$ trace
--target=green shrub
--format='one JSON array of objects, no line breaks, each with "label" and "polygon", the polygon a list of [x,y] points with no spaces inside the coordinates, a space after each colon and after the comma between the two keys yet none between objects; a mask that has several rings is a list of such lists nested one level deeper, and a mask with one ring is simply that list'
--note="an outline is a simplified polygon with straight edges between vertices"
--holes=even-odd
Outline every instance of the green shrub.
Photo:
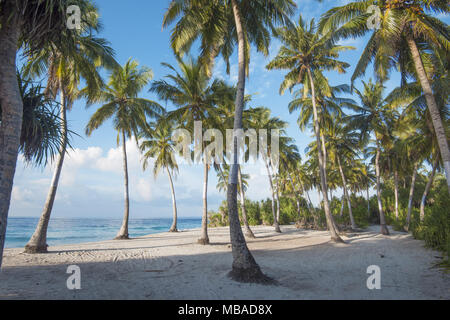
[{"label": "green shrub", "polygon": [[260,210],[262,222],[265,225],[272,225],[274,221],[273,220],[272,207],[272,203],[271,199],[268,199],[261,201],[260,208]]},{"label": "green shrub", "polygon": [[435,189],[435,193],[431,196],[432,206],[426,207],[424,220],[421,224],[416,216],[411,226],[411,230],[414,237],[418,239],[424,240],[427,247],[435,249],[444,252],[447,257],[447,263],[449,263],[450,247],[450,198],[446,184],[445,178],[439,180]]},{"label": "green shrub", "polygon": [[246,205],[246,209],[248,222],[251,226],[259,225],[262,223],[261,216],[261,212],[259,203],[253,201],[247,200],[245,201]]}]

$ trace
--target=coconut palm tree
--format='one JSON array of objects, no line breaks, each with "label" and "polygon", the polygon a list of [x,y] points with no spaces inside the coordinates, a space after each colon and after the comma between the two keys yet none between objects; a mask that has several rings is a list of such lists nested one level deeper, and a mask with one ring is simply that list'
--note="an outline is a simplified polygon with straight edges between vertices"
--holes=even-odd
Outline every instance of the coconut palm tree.
[{"label": "coconut palm tree", "polygon": [[[326,84],[327,82],[322,72],[326,70],[336,70],[342,74],[349,65],[347,63],[337,60],[340,51],[351,49],[353,47],[340,46],[335,44],[332,40],[332,33],[323,35],[317,31],[317,27],[313,19],[308,27],[300,15],[297,25],[285,27],[277,31],[281,41],[283,44],[279,51],[278,55],[267,65],[267,69],[282,69],[289,70],[282,83],[280,89],[281,94],[287,89],[291,89],[298,84],[303,84],[303,93],[306,98],[310,93],[312,104],[314,130],[316,137],[318,156],[321,189],[324,201],[324,206],[329,232],[330,230],[332,240],[342,242],[332,217],[329,205],[328,196],[326,170],[326,151],[324,145],[325,143],[321,136],[319,121],[319,112],[317,107],[316,84]],[[331,90],[329,86],[322,85],[323,88],[328,87],[325,96],[331,96]]]},{"label": "coconut palm tree", "polygon": [[[181,16],[173,30],[171,38],[172,46],[176,52],[187,52],[197,38],[200,38],[202,55],[209,67],[220,53],[227,62],[227,68],[229,72],[229,59],[236,44],[238,48],[238,80],[237,87],[234,130],[242,129],[242,116],[244,108],[245,79],[249,74],[250,45],[255,44],[258,51],[262,52],[267,55],[270,42],[270,31],[276,24],[285,24],[289,22],[289,16],[293,14],[296,6],[294,0],[258,0],[250,1],[228,0],[199,0],[195,1],[183,0],[173,0],[170,4],[164,18],[163,26],[167,26]],[[269,280],[262,273],[259,267],[248,249],[240,226],[237,207],[237,196],[238,170],[237,159],[233,159],[228,192],[228,205],[233,258],[233,265],[230,276],[236,280],[247,282]],[[237,144],[235,143],[233,154],[237,155]]]},{"label": "coconut palm tree", "polygon": [[348,180],[344,171],[345,167],[345,164],[351,164],[352,160],[357,156],[357,150],[359,142],[359,137],[352,127],[344,125],[341,117],[337,116],[331,121],[330,125],[326,127],[327,144],[330,156],[335,165],[337,165],[342,181],[342,188],[344,193],[344,197],[346,198],[349,211],[350,220],[352,229],[356,229],[357,227],[354,219],[349,191],[347,179]]},{"label": "coconut palm tree", "polygon": [[388,0],[378,1],[370,0],[352,2],[342,6],[333,8],[323,15],[320,25],[322,31],[335,30],[335,38],[358,37],[372,31],[369,27],[368,20],[371,16],[367,9],[371,6],[377,6],[381,13],[379,27],[373,29],[372,35],[364,50],[352,76],[352,80],[363,75],[367,67],[372,61],[377,75],[381,80],[385,80],[389,75],[389,71],[394,67],[400,66],[401,70],[407,69],[408,61],[412,61],[414,67],[411,75],[417,79],[421,86],[431,117],[437,139],[447,178],[447,184],[450,193],[450,152],[446,135],[445,128],[431,84],[432,74],[427,70],[423,56],[424,50],[436,51],[442,49],[448,52],[450,45],[450,37],[448,25],[435,17],[432,13],[450,13],[450,8],[447,0],[422,0],[410,1]]},{"label": "coconut palm tree", "polygon": [[301,157],[297,145],[295,145],[293,139],[287,138],[281,139],[280,148],[280,161],[282,165],[282,173],[285,173],[287,176],[287,180],[286,182],[290,184],[293,193],[296,200],[297,210],[299,218],[301,214],[301,204],[302,200],[301,197],[303,194],[303,189],[300,184],[300,189],[296,182],[295,175],[297,165],[301,162]]},{"label": "coconut palm tree", "polygon": [[[284,129],[288,124],[276,117],[272,117],[269,109],[262,107],[258,108],[252,108],[249,112],[251,113],[251,117],[249,121],[250,127],[256,130],[260,130],[262,129],[267,130],[268,141],[271,139],[272,130],[279,130],[280,135],[284,134]],[[267,150],[261,150],[260,155],[266,169],[271,192],[272,206],[272,210],[275,232],[281,233],[278,220],[279,214],[277,214],[277,210],[278,196],[277,180],[275,178],[276,173],[273,171],[277,169],[273,164],[270,147],[271,143],[267,143]]]},{"label": "coconut palm tree", "polygon": [[[417,137],[426,141],[424,151],[424,157],[428,159],[432,168],[431,172],[422,197],[420,208],[420,219],[423,220],[425,213],[425,207],[426,199],[432,185],[436,170],[438,170],[441,162],[439,155],[439,144],[434,130],[430,113],[427,110],[427,105],[426,98],[422,91],[420,83],[416,82],[412,82],[403,85],[393,90],[385,99],[394,107],[405,106],[404,115],[406,128],[401,128],[406,132],[405,137],[409,135],[409,129],[413,127],[418,129]],[[448,124],[450,114],[448,109],[449,99],[449,91],[447,69],[448,59],[443,58],[447,55],[442,54],[442,56],[436,55],[433,56],[433,67],[437,70],[432,82],[432,87],[439,110],[440,116],[444,121],[446,129],[450,128]],[[449,136],[448,129],[445,135]]]},{"label": "coconut palm tree", "polygon": [[355,92],[360,100],[361,104],[357,114],[350,116],[349,126],[354,127],[359,129],[364,140],[367,141],[369,136],[373,133],[375,137],[375,156],[374,156],[376,176],[376,187],[381,229],[381,234],[388,235],[389,231],[386,225],[386,220],[382,205],[381,192],[381,178],[380,159],[382,151],[382,145],[385,140],[391,138],[389,130],[391,126],[393,110],[385,102],[383,98],[383,85],[379,82],[375,84],[370,79],[368,83],[361,81],[364,88],[362,92],[355,88]]},{"label": "coconut palm tree", "polygon": [[169,121],[159,121],[154,129],[149,126],[143,128],[139,136],[141,152],[144,152],[143,157],[143,167],[144,171],[148,166],[149,159],[154,159],[153,171],[155,179],[160,172],[165,170],[168,175],[172,195],[173,215],[173,221],[169,232],[177,232],[177,207],[172,175],[178,171],[178,165],[176,159],[176,152],[175,143],[172,139],[172,134],[175,127],[174,123]]},{"label": "coconut palm tree", "polygon": [[66,28],[67,5],[78,5],[82,14],[81,21],[86,20],[86,13],[91,11],[92,2],[88,0],[61,0],[37,1],[3,0],[0,3],[0,61],[0,102],[2,106],[2,122],[0,126],[0,268],[1,266],[6,229],[8,213],[16,164],[20,145],[20,139],[23,116],[23,103],[16,75],[16,54],[21,46],[26,57],[51,43],[64,48],[67,53],[75,49],[75,34]]},{"label": "coconut palm tree", "polygon": [[[218,128],[225,138],[227,134],[227,130],[233,128],[235,111],[235,104],[232,98],[236,96],[236,87],[229,87],[229,95],[227,99],[223,99],[217,106],[217,114],[218,118],[216,122],[218,124]],[[245,201],[245,188],[242,177],[246,175],[241,173],[241,168],[239,168],[238,175],[238,192],[240,196],[240,201],[242,215],[242,219],[245,231],[245,235],[250,238],[256,238],[248,223],[247,213]],[[243,110],[243,128],[251,128],[251,123],[252,113],[251,109]],[[247,159],[249,156],[249,148],[247,145],[246,140],[242,146],[242,151]],[[226,165],[227,175],[227,179],[222,181],[228,187],[229,173],[230,166]],[[246,95],[244,102],[246,106],[251,100],[251,95]],[[220,165],[215,165],[216,171],[223,173]],[[228,154],[224,151],[224,159]],[[223,174],[218,176],[223,179]],[[227,160],[231,162],[231,159]]]},{"label": "coconut palm tree", "polygon": [[125,201],[124,216],[121,227],[115,239],[118,240],[129,239],[128,229],[129,217],[129,199],[128,176],[128,169],[126,145],[126,139],[134,137],[137,138],[140,129],[146,128],[148,118],[156,118],[161,115],[163,108],[157,103],[147,99],[137,97],[142,89],[148,84],[152,77],[152,71],[146,67],[140,67],[137,61],[129,59],[124,66],[116,69],[111,73],[107,86],[99,91],[96,97],[91,100],[91,103],[104,103],[92,116],[86,127],[86,134],[89,136],[97,129],[109,119],[112,118],[114,128],[117,132],[117,142],[122,141]]},{"label": "coconut palm tree", "polygon": [[[161,100],[169,101],[177,108],[167,114],[167,119],[175,121],[181,126],[193,133],[196,122],[201,123],[203,130],[217,128],[219,124],[218,120],[219,116],[217,106],[221,101],[231,99],[232,89],[221,80],[211,80],[207,74],[205,66],[197,60],[190,58],[184,61],[178,56],[176,56],[180,72],[174,67],[166,63],[162,65],[170,69],[173,73],[166,76],[167,80],[153,81],[150,91],[156,93]],[[208,177],[210,165],[204,154],[202,158],[204,169],[203,203],[202,224],[202,233],[198,243],[206,245],[210,243],[207,230],[208,222],[207,197]],[[197,151],[200,147],[203,151],[204,141],[195,141]],[[200,153],[196,152],[195,157],[201,157]],[[197,161],[201,159],[194,159]]]},{"label": "coconut palm tree", "polygon": [[41,253],[47,251],[46,235],[62,169],[66,150],[67,120],[67,110],[70,110],[74,102],[81,94],[79,87],[82,80],[86,81],[86,88],[81,91],[86,95],[91,96],[103,86],[103,81],[99,74],[99,67],[106,67],[110,70],[118,65],[113,57],[114,53],[104,39],[94,37],[92,33],[100,31],[97,11],[91,11],[89,21],[83,24],[78,36],[76,49],[67,54],[55,47],[51,44],[30,57],[25,69],[25,74],[37,77],[41,76],[45,71],[47,78],[46,93],[55,99],[58,93],[60,97],[60,117],[63,136],[60,151],[57,157],[55,169],[44,207],[35,231],[25,247],[25,253]]}]

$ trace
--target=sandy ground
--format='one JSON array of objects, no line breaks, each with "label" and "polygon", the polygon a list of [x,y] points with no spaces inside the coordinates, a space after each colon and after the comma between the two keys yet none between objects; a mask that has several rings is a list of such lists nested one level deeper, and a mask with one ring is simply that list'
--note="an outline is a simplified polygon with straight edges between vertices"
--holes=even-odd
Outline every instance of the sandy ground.
[{"label": "sandy ground", "polygon": [[[253,227],[257,239],[248,241],[249,247],[264,272],[278,281],[279,286],[236,283],[227,277],[232,261],[228,228],[210,229],[209,234],[213,245],[203,246],[195,243],[200,233],[198,229],[175,233],[156,234],[127,241],[112,241],[50,247],[48,254],[32,255],[24,254],[22,249],[6,249],[3,269],[0,275],[0,299],[226,299],[446,299],[450,299],[450,275],[433,266],[440,261],[441,254],[423,247],[423,241],[414,240],[409,234],[392,232],[388,237],[378,234],[378,227],[372,226],[365,232],[344,235],[345,244],[330,243],[327,232],[296,229],[292,226],[282,226],[282,234],[275,234],[272,227]],[[67,267],[75,264],[81,268],[81,290],[68,290],[66,284],[68,276]],[[369,265],[378,265],[381,269],[381,290],[368,290],[366,283],[369,276],[366,272]]]}]

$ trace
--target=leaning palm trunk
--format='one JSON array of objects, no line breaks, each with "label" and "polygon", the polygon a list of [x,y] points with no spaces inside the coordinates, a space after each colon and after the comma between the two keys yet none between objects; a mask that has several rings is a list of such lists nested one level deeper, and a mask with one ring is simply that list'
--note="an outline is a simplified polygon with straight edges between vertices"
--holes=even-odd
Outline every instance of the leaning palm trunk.
[{"label": "leaning palm trunk", "polygon": [[347,200],[348,210],[349,208],[349,213],[351,224],[352,229],[356,229],[357,227],[353,216],[351,202],[350,197],[348,193],[346,178],[343,171],[340,159],[338,156],[338,163],[341,176],[343,185],[344,195]]},{"label": "leaning palm trunk", "polygon": [[395,215],[397,221],[399,217],[398,199],[399,201],[398,192],[398,186],[399,182],[398,179],[398,171],[397,168],[394,172],[394,187],[395,205]]},{"label": "leaning palm trunk", "polygon": [[16,72],[16,55],[20,30],[20,22],[17,18],[13,17],[9,19],[3,15],[3,21],[0,21],[0,90],[0,102],[2,110],[2,119],[0,123],[0,267],[1,267],[3,251],[5,240],[8,214],[17,159],[19,150],[23,111],[23,104],[19,90]]},{"label": "leaning palm trunk", "polygon": [[408,205],[408,210],[406,220],[406,224],[405,228],[407,232],[409,229],[411,219],[411,215],[413,202],[414,189],[417,175],[417,171],[418,165],[417,163],[414,165],[412,179],[410,189]]},{"label": "leaning palm trunk", "polygon": [[414,62],[416,71],[426,98],[428,109],[430,113],[438,143],[446,175],[447,183],[449,194],[450,192],[450,152],[447,139],[446,134],[439,111],[430,83],[423,65],[421,57],[415,41],[409,34],[407,40]]},{"label": "leaning palm trunk", "polygon": [[172,177],[170,173],[170,169],[167,168],[167,171],[170,184],[172,197],[173,211],[173,222],[169,232],[177,232],[177,209],[175,193]]},{"label": "leaning palm trunk", "polygon": [[[264,282],[269,280],[261,271],[248,248],[242,230],[239,219],[237,204],[237,196],[238,170],[237,155],[238,151],[237,138],[234,138],[234,142],[233,149],[234,157],[229,179],[229,185],[227,189],[227,198],[230,227],[230,236],[232,247],[233,261],[232,268],[230,275],[234,280],[249,282]],[[242,119],[244,103],[245,85],[245,36],[238,5],[236,0],[231,0],[233,11],[238,42],[238,79],[235,108],[234,130],[238,130],[242,128]]]},{"label": "leaning palm trunk", "polygon": [[320,135],[320,131],[318,119],[318,114],[316,105],[316,101],[315,88],[310,68],[307,69],[307,70],[311,87],[312,96],[312,100],[314,120],[314,127],[316,138],[318,155],[319,165],[319,171],[321,183],[321,187],[323,198],[325,215],[326,217],[327,225],[331,235],[331,239],[336,242],[343,242],[337,232],[333,217],[332,217],[328,200],[328,196],[326,178],[326,169],[324,159],[324,155],[322,152]]},{"label": "leaning palm trunk", "polygon": [[435,173],[439,164],[439,159],[437,156],[436,159],[433,165],[432,171],[430,175],[429,179],[426,186],[421,200],[420,209],[420,221],[423,222],[425,215],[425,207],[427,196],[430,190],[433,183]]},{"label": "leaning palm trunk", "polygon": [[380,219],[381,233],[384,235],[389,235],[389,231],[386,225],[386,222],[382,204],[381,193],[381,184],[379,160],[381,153],[379,143],[377,140],[377,146],[375,163],[376,171],[376,186],[377,198],[379,213]]},{"label": "leaning palm trunk", "polygon": [[246,210],[245,202],[245,198],[243,186],[242,175],[240,168],[239,167],[238,173],[238,177],[240,189],[240,195],[242,214],[242,218],[245,229],[246,236],[250,237],[251,238],[255,238],[255,236],[250,227],[248,221]]},{"label": "leaning palm trunk", "polygon": [[55,199],[65,156],[67,144],[67,129],[66,108],[65,93],[62,84],[62,80],[59,78],[60,98],[61,143],[61,146],[57,157],[56,166],[47,196],[45,205],[37,226],[35,231],[31,238],[25,247],[25,253],[43,253],[47,252],[47,232],[51,214]]},{"label": "leaning palm trunk", "polygon": [[279,224],[277,219],[276,208],[276,202],[275,197],[276,199],[275,193],[276,195],[274,188],[271,174],[269,166],[267,163],[267,161],[265,161],[266,170],[267,170],[270,188],[271,189],[272,207],[273,221],[274,219],[273,225],[275,229],[275,232],[280,233],[281,233],[281,228],[280,230]]},{"label": "leaning palm trunk", "polygon": [[123,143],[122,147],[123,151],[123,157],[124,179],[124,201],[125,199],[124,215],[122,225],[115,239],[116,240],[122,240],[129,239],[128,229],[129,219],[129,192],[128,169],[127,161],[126,140],[125,131],[122,131],[122,135]]},{"label": "leaning palm trunk", "polygon": [[203,196],[203,205],[202,222],[201,237],[202,238],[198,239],[198,243],[201,244],[205,245],[209,244],[208,229],[208,225],[207,204],[207,190],[208,180],[209,164],[205,163],[204,166],[204,175]]}]

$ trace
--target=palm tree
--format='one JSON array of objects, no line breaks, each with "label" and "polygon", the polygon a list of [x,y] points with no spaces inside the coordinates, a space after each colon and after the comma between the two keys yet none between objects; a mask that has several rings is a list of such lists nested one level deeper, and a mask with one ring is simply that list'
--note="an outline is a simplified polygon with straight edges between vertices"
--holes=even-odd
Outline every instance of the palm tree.
[{"label": "palm tree", "polygon": [[[235,104],[232,97],[236,96],[236,87],[230,87],[229,89],[230,97],[219,102],[218,106],[218,118],[217,123],[224,137],[226,136],[228,129],[233,128],[235,111]],[[238,192],[240,195],[240,202],[242,214],[242,218],[246,236],[250,238],[256,238],[248,222],[245,200],[245,193],[246,187],[244,178],[246,175],[241,173],[241,168],[239,168],[238,175]],[[227,194],[227,188],[228,186],[230,166],[226,165],[224,167],[227,174],[225,180],[221,165],[215,165],[216,169],[220,172],[219,178],[223,179],[224,186]],[[243,127],[251,127],[251,122],[252,114],[251,110],[244,110],[243,115]],[[248,157],[249,149],[245,150],[245,142],[244,140],[243,151],[247,158]],[[251,96],[247,95],[244,102],[247,103],[251,101]],[[228,153],[224,152],[224,157],[225,159]]]},{"label": "palm tree", "polygon": [[146,67],[139,68],[139,62],[129,59],[124,66],[116,69],[111,73],[109,81],[106,87],[100,91],[97,95],[91,102],[104,103],[92,116],[86,127],[86,134],[90,136],[94,130],[98,129],[105,121],[111,118],[113,119],[114,128],[117,132],[117,143],[122,139],[124,178],[125,202],[124,216],[121,228],[115,238],[116,240],[129,239],[128,229],[129,213],[128,163],[127,162],[126,139],[133,137],[137,138],[140,129],[146,128],[147,124],[147,117],[154,118],[158,117],[161,113],[163,109],[158,103],[150,100],[137,97],[142,89],[148,84],[152,77],[152,71]]},{"label": "palm tree", "polygon": [[148,127],[143,128],[143,129],[139,136],[140,140],[140,147],[141,151],[145,152],[143,156],[143,167],[144,171],[148,167],[148,162],[151,158],[155,159],[153,171],[155,178],[163,169],[167,172],[171,189],[173,210],[173,222],[169,232],[177,232],[177,209],[175,193],[172,176],[172,174],[178,171],[178,167],[175,156],[176,154],[175,143],[172,139],[172,135],[174,127],[174,124],[169,121],[162,120],[157,124],[155,129]]},{"label": "palm tree", "polygon": [[362,76],[370,62],[374,61],[375,72],[382,81],[388,77],[390,68],[398,66],[403,70],[407,69],[408,60],[412,61],[414,66],[413,75],[420,83],[431,117],[437,139],[447,178],[447,184],[450,193],[450,152],[445,130],[436,99],[433,93],[431,82],[432,74],[427,71],[422,54],[425,49],[432,51],[443,49],[448,52],[450,45],[450,38],[448,26],[431,14],[436,13],[449,13],[450,9],[446,0],[424,0],[408,1],[386,0],[380,1],[364,0],[347,4],[330,10],[322,16],[321,25],[321,30],[335,30],[335,38],[359,37],[370,31],[367,21],[371,15],[368,11],[369,6],[377,6],[381,12],[379,28],[374,31],[355,69],[352,79]]},{"label": "palm tree", "polygon": [[[431,116],[427,109],[427,105],[425,96],[422,91],[421,86],[418,82],[412,82],[403,85],[393,90],[385,99],[394,107],[405,106],[404,115],[406,128],[402,128],[407,138],[410,134],[410,128],[413,127],[419,131],[415,134],[419,140],[424,140],[421,144],[427,146],[423,149],[424,153],[424,157],[428,159],[432,168],[431,172],[422,197],[420,208],[420,218],[422,222],[425,214],[425,207],[426,199],[432,185],[436,170],[438,170],[440,164],[439,149],[439,144],[436,137],[432,122]],[[441,119],[445,121],[445,128],[450,128],[448,124],[449,114],[448,103],[449,105],[449,95],[448,76],[446,71],[448,68],[448,59],[444,59],[437,55],[434,55],[433,64],[437,71],[432,83],[433,92],[435,92],[435,98],[438,104]],[[449,136],[448,129],[445,135]],[[398,188],[398,180],[395,187]]]},{"label": "palm tree", "polygon": [[15,170],[19,149],[23,115],[23,103],[16,76],[16,54],[22,45],[24,56],[28,56],[51,43],[64,48],[65,52],[71,52],[76,46],[74,41],[75,37],[67,28],[66,21],[66,12],[68,4],[78,5],[82,13],[82,20],[86,19],[85,13],[90,12],[93,6],[90,0],[61,0],[37,1],[3,0],[0,3],[0,58],[0,102],[2,106],[2,122],[0,126],[0,268],[1,266],[8,214]]},{"label": "palm tree", "polygon": [[335,164],[337,164],[342,181],[342,188],[347,202],[352,229],[357,229],[352,210],[350,195],[349,195],[347,178],[345,173],[343,163],[351,164],[353,158],[357,155],[356,152],[358,145],[359,139],[355,131],[349,126],[342,125],[342,118],[338,116],[331,120],[331,122],[327,129],[327,143],[330,156]]},{"label": "palm tree", "polygon": [[300,191],[298,188],[295,177],[296,177],[296,173],[295,175],[297,165],[301,163],[301,157],[297,146],[293,143],[293,139],[287,138],[281,139],[280,148],[280,159],[282,166],[283,171],[282,172],[286,174],[293,193],[296,200],[298,215],[300,219],[301,211],[301,197],[303,194],[302,186],[300,184]]},{"label": "palm tree", "polygon": [[389,121],[392,111],[383,99],[383,92],[384,86],[380,83],[373,84],[371,79],[368,83],[362,82],[364,88],[363,93],[357,89],[354,89],[361,102],[358,113],[350,117],[350,121],[349,125],[359,129],[362,136],[366,136],[361,140],[368,140],[369,136],[372,132],[375,136],[375,155],[376,187],[381,229],[381,233],[385,235],[389,235],[389,231],[386,225],[386,220],[382,205],[381,192],[381,180],[380,159],[382,151],[382,144],[385,139],[390,139],[389,131],[388,131],[391,126]]},{"label": "palm tree", "polygon": [[91,11],[90,15],[91,19],[83,25],[78,37],[76,50],[66,54],[52,45],[31,56],[25,68],[25,73],[34,76],[41,76],[43,72],[47,73],[47,82],[46,93],[54,99],[59,91],[60,101],[60,117],[63,136],[59,153],[57,157],[55,169],[44,207],[36,229],[31,238],[25,247],[25,253],[38,253],[47,252],[46,234],[55,198],[66,152],[67,118],[67,110],[71,109],[74,101],[80,96],[79,87],[81,80],[85,80],[87,87],[83,90],[88,95],[92,95],[104,85],[98,71],[99,66],[104,66],[110,69],[118,66],[113,57],[114,53],[105,40],[94,37],[92,33],[100,31],[97,11]]},{"label": "palm tree", "polygon": [[[167,119],[176,121],[182,126],[193,132],[196,122],[201,122],[203,130],[209,127],[213,128],[217,127],[218,112],[216,107],[220,101],[230,99],[231,88],[222,81],[215,79],[212,82],[207,74],[205,66],[191,58],[185,61],[177,56],[180,72],[166,62],[162,64],[171,70],[174,74],[170,74],[165,77],[171,82],[165,80],[153,81],[150,91],[156,93],[161,100],[173,102],[176,109],[168,113]],[[208,176],[210,164],[203,155],[204,173],[203,200],[202,227],[202,236],[197,242],[204,245],[209,244],[209,239],[207,230],[208,222],[207,198]],[[196,149],[205,145],[203,141],[195,141]],[[197,151],[195,157],[200,157]]]},{"label": "palm tree", "polygon": [[[268,139],[272,139],[270,133],[274,130],[280,130],[284,129],[288,124],[276,117],[272,117],[269,109],[262,107],[259,108],[254,108],[248,111],[251,115],[249,122],[251,128],[258,130],[263,129],[267,130]],[[272,204],[272,211],[274,223],[274,228],[276,233],[281,233],[278,220],[277,207],[276,203],[279,203],[278,198],[277,188],[277,184],[276,180],[274,176],[274,169],[276,169],[272,166],[271,155],[271,151],[268,142],[267,146],[268,146],[267,150],[263,150],[260,153],[266,169],[270,188],[271,192]]]},{"label": "palm tree", "polygon": [[[172,34],[171,41],[175,52],[187,52],[197,38],[201,39],[202,56],[209,67],[218,55],[222,54],[227,63],[229,72],[229,60],[236,42],[238,47],[238,81],[237,86],[234,130],[242,129],[242,116],[244,107],[245,79],[249,74],[250,44],[255,43],[257,50],[267,55],[270,42],[270,31],[277,24],[285,24],[289,22],[289,16],[293,14],[296,6],[294,0],[259,0],[249,1],[227,0],[199,0],[195,1],[183,0],[172,0],[164,18],[163,26],[167,26],[181,16]],[[261,281],[265,282],[269,279],[264,276],[247,247],[240,225],[237,206],[238,167],[237,159],[233,159],[227,198],[230,224],[230,232],[233,256],[233,264],[230,276],[235,280],[247,282]],[[237,155],[237,143],[234,147],[234,154]]]},{"label": "palm tree", "polygon": [[[342,242],[332,217],[329,205],[328,197],[326,169],[326,151],[324,146],[325,142],[321,137],[319,121],[319,114],[317,106],[316,86],[317,82],[323,84],[327,82],[321,71],[328,70],[336,70],[342,74],[349,65],[347,63],[337,60],[340,51],[351,49],[353,47],[340,46],[336,45],[331,39],[331,34],[323,35],[316,30],[316,26],[313,19],[308,27],[300,15],[297,25],[293,26],[285,27],[277,32],[283,44],[278,54],[267,66],[268,69],[285,69],[290,70],[281,85],[279,93],[283,93],[287,88],[291,89],[298,84],[303,84],[304,97],[311,93],[314,130],[316,138],[319,166],[320,182],[328,228],[331,234],[332,241]],[[328,85],[327,96],[331,95],[330,89]]]}]

